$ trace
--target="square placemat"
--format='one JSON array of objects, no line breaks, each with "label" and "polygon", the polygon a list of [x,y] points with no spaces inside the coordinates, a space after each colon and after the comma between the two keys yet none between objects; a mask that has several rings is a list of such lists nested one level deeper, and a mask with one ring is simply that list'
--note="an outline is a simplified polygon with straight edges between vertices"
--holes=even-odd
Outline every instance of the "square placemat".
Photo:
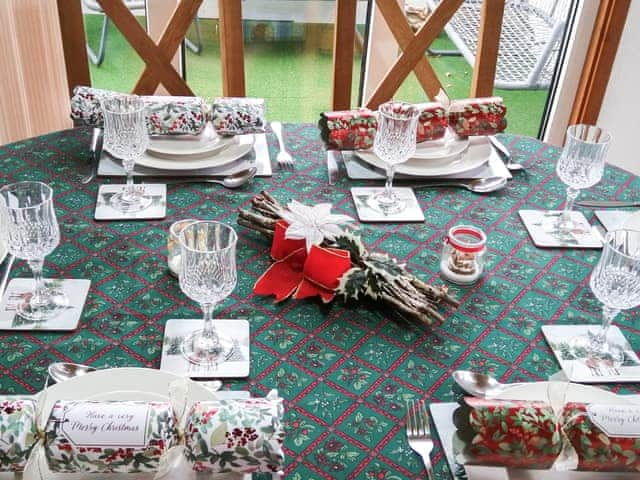
[{"label": "square placemat", "polygon": [[541,327],[543,334],[567,378],[571,381],[582,383],[598,383],[633,382],[640,383],[640,359],[631,347],[621,330],[615,325],[611,326],[607,333],[607,337],[613,340],[618,344],[623,346],[624,352],[624,363],[618,368],[595,367],[591,368],[581,360],[574,359],[570,352],[569,342],[574,338],[583,335],[587,335],[589,331],[600,327],[596,325],[546,325]]},{"label": "square placemat", "polygon": [[192,332],[203,328],[203,319],[171,319],[166,322],[163,344],[160,369],[182,376],[194,378],[243,378],[249,376],[250,366],[250,330],[248,321],[243,319],[217,319],[213,321],[214,326],[219,334],[223,334],[234,339],[234,349],[229,359],[214,365],[197,365],[190,362],[183,356],[181,345],[184,339]]},{"label": "square placemat", "polygon": [[32,293],[34,286],[34,278],[14,278],[9,282],[0,304],[0,330],[25,330],[48,331],[68,331],[76,329],[82,314],[83,308],[87,297],[91,282],[85,279],[44,279],[46,285],[64,291],[69,299],[69,304],[66,310],[62,311],[57,317],[40,322],[34,322],[23,318],[16,313],[16,305],[23,295]]},{"label": "square placemat", "polygon": [[162,184],[144,184],[144,188],[147,195],[151,197],[152,201],[150,206],[143,210],[135,212],[122,212],[113,208],[110,204],[109,200],[111,196],[121,191],[124,185],[101,185],[99,189],[94,216],[95,220],[124,220],[161,219],[166,217],[166,185]]},{"label": "square placemat", "polygon": [[363,222],[423,222],[425,219],[424,215],[413,190],[408,187],[394,187],[393,190],[400,199],[406,202],[406,207],[402,212],[390,214],[383,212],[371,204],[371,197],[376,194],[383,191],[385,187],[352,187],[351,192],[359,219]]},{"label": "square placemat", "polygon": [[597,231],[596,227],[592,227],[582,213],[578,211],[572,211],[571,216],[574,222],[580,225],[582,231],[572,231],[568,236],[560,236],[551,230],[551,226],[562,212],[556,211],[521,210],[518,212],[534,244],[539,247],[584,248],[602,248],[602,235]]}]

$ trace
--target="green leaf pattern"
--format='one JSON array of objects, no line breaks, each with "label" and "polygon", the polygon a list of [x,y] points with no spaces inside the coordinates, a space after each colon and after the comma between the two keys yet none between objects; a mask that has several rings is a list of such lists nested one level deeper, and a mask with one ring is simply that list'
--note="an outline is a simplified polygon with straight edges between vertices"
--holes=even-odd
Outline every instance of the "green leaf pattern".
[{"label": "green leaf pattern", "polygon": [[187,422],[185,439],[186,445],[185,456],[193,465],[193,469],[199,472],[212,472],[216,473],[239,472],[245,473],[260,472],[276,472],[282,470],[284,459],[282,447],[284,436],[282,424],[282,399],[269,397],[241,400],[218,400],[198,403],[194,405]]},{"label": "green leaf pattern", "polygon": [[19,472],[23,471],[32,448],[35,442],[36,433],[35,416],[35,404],[32,400],[15,397],[3,397],[0,401],[0,471],[8,471]]}]

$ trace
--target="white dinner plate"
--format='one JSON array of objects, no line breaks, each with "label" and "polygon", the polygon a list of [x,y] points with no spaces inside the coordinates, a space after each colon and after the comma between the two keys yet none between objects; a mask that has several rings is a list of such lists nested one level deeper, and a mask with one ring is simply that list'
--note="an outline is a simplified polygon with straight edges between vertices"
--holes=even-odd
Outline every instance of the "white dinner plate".
[{"label": "white dinner plate", "polygon": [[412,158],[423,159],[440,159],[453,157],[465,151],[469,145],[469,137],[462,138],[453,133],[451,129],[447,129],[445,135],[442,139],[417,143],[415,152],[412,156]]},{"label": "white dinner plate", "polygon": [[[170,384],[181,377],[164,371],[142,368],[128,367],[100,370],[87,375],[78,377],[53,385],[47,389],[44,401],[44,411],[49,412],[57,400],[85,400],[156,401],[169,401],[168,390]],[[37,475],[33,478],[24,478],[24,480],[34,480],[44,478],[51,480],[113,480],[114,474],[53,474],[49,470],[43,457],[39,468],[44,476]],[[188,408],[197,401],[212,399],[214,394],[196,382],[188,381]],[[166,480],[195,480],[196,475],[184,462],[178,461],[173,472],[162,478]],[[250,480],[252,475],[232,474],[219,474],[206,477],[218,480]],[[151,473],[122,475],[129,480],[152,480],[155,475]],[[248,397],[248,392],[218,392],[219,397]],[[11,476],[0,474],[0,480],[14,478]]]},{"label": "white dinner plate", "polygon": [[[411,158],[405,162],[396,166],[396,173],[423,177],[443,176],[456,174],[466,172],[477,168],[488,162],[491,152],[491,147],[486,137],[475,137],[469,140],[469,144],[466,152],[456,156],[437,159],[425,159]],[[355,153],[364,161],[380,169],[385,169],[385,164],[371,151],[359,151]]]},{"label": "white dinner plate", "polygon": [[229,138],[225,147],[212,154],[177,157],[171,155],[164,157],[149,154],[143,156],[135,162],[139,165],[150,168],[166,170],[193,170],[216,167],[222,166],[231,163],[249,153],[253,147],[255,139],[253,135],[248,138],[237,136]]},{"label": "white dinner plate", "polygon": [[152,137],[146,151],[152,155],[161,158],[177,159],[192,158],[204,158],[215,154],[233,143],[233,137],[225,137],[218,135],[211,129],[207,129],[197,136],[189,135],[168,135]]},{"label": "white dinner plate", "polygon": [[638,211],[634,213],[624,222],[624,228],[627,229],[632,230],[636,230],[640,231],[640,211]]},{"label": "white dinner plate", "polygon": [[[138,401],[169,401],[169,386],[173,381],[183,378],[171,373],[153,369],[130,367],[98,370],[90,374],[72,378],[66,381],[52,385],[47,389],[44,408],[49,412],[56,400],[96,400],[105,401],[109,400]],[[188,381],[189,390],[188,395],[190,404],[198,401],[212,399],[212,392],[196,382]]]}]

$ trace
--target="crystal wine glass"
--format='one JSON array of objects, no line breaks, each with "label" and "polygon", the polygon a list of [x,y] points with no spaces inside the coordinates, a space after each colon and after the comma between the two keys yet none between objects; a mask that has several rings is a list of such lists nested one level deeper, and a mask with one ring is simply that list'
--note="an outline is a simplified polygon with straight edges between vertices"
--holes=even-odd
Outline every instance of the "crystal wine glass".
[{"label": "crystal wine glass", "polygon": [[567,199],[564,209],[551,225],[552,231],[565,236],[579,227],[571,216],[573,204],[579,193],[580,189],[588,188],[598,183],[603,175],[606,153],[612,136],[600,127],[582,124],[570,126],[567,131],[565,145],[556,165],[556,171],[561,181],[567,185],[566,195]]},{"label": "crystal wine glass", "polygon": [[126,173],[126,184],[121,192],[113,195],[110,199],[111,206],[120,212],[137,212],[146,209],[152,202],[151,197],[145,195],[144,186],[134,186],[133,169],[137,160],[147,148],[149,141],[146,124],[146,109],[143,100],[139,97],[132,95],[115,95],[102,98],[102,106],[104,118],[104,148],[117,158],[121,159]]},{"label": "crystal wine glass", "polygon": [[6,243],[9,252],[17,258],[25,259],[32,270],[35,282],[33,293],[23,296],[17,306],[17,314],[30,321],[40,322],[53,318],[68,306],[68,298],[63,291],[47,287],[43,279],[43,268],[44,258],[58,246],[60,239],[59,229],[53,203],[53,191],[49,186],[40,182],[26,181],[7,185],[0,189],[0,212],[4,218]]},{"label": "crystal wine glass", "polygon": [[219,334],[213,324],[212,313],[215,305],[226,298],[234,289],[237,281],[236,266],[236,252],[237,234],[231,227],[223,223],[212,221],[197,221],[185,227],[180,234],[181,254],[181,262],[179,278],[180,287],[187,297],[199,303],[205,316],[203,328],[192,333],[183,342],[182,349],[184,356],[192,363],[202,365],[218,364],[228,359],[233,351],[233,340]]},{"label": "crystal wine glass", "polygon": [[402,212],[406,207],[406,202],[399,198],[392,189],[392,184],[396,166],[410,158],[416,148],[416,133],[419,110],[411,104],[400,102],[390,101],[379,106],[378,113],[378,126],[374,140],[373,151],[385,164],[387,177],[384,190],[372,196],[368,202],[373,208],[386,214],[392,214]]},{"label": "crystal wine glass", "polygon": [[600,259],[593,271],[590,278],[590,286],[596,298],[602,303],[603,321],[601,327],[593,331],[589,331],[588,335],[577,337],[571,342],[575,356],[579,357],[590,363],[598,363],[603,362],[608,366],[618,367],[624,360],[624,347],[611,341],[607,336],[608,330],[615,316],[622,310],[633,308],[640,305],[640,231],[628,230],[618,230],[607,233]]}]

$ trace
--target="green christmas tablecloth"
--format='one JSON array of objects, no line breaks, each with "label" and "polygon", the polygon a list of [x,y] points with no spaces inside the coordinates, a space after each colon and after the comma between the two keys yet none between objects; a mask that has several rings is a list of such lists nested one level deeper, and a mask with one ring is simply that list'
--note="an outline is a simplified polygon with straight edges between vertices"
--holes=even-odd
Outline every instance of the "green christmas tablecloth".
[{"label": "green christmas tablecloth", "polygon": [[[96,222],[93,218],[98,184],[123,180],[100,178],[86,186],[79,183],[91,132],[85,128],[60,132],[0,147],[0,184],[23,180],[39,180],[52,185],[62,237],[59,247],[45,260],[46,277],[89,278],[93,283],[77,330],[68,333],[0,332],[0,394],[37,392],[44,384],[48,364],[61,360],[103,366],[159,366],[164,323],[171,318],[200,318],[199,307],[185,297],[166,267],[166,238],[169,224],[180,218],[218,219],[234,225],[239,233],[237,289],[215,312],[221,318],[249,318],[251,326],[251,372],[248,380],[225,382],[225,388],[246,389],[261,397],[274,387],[285,400],[287,431],[285,443],[287,478],[298,480],[342,478],[371,479],[425,478],[421,461],[408,446],[403,422],[406,399],[423,399],[430,403],[452,401],[456,395],[450,374],[455,368],[490,372],[503,381],[532,381],[545,379],[559,368],[540,331],[543,324],[599,323],[600,306],[588,287],[588,276],[600,253],[596,250],[538,249],[533,245],[517,215],[518,208],[557,209],[564,202],[564,187],[554,173],[559,149],[531,139],[506,135],[502,137],[518,162],[526,164],[526,173],[517,174],[503,191],[484,196],[453,189],[421,189],[416,192],[426,218],[425,223],[360,225],[360,234],[370,249],[395,255],[424,280],[439,284],[439,257],[444,235],[451,226],[463,223],[481,227],[488,235],[487,271],[480,282],[467,288],[451,285],[450,289],[463,303],[457,311],[447,313],[446,323],[433,331],[396,323],[374,305],[347,308],[339,302],[326,306],[316,301],[288,301],[274,306],[270,298],[253,296],[252,285],[270,264],[268,241],[236,224],[236,208],[247,207],[252,196],[265,189],[282,201],[296,199],[307,204],[331,202],[335,212],[357,217],[348,189],[353,185],[344,175],[334,187],[327,184],[324,149],[315,125],[287,125],[286,138],[297,165],[294,172],[275,169],[274,177],[257,179],[243,189],[232,192],[214,184],[168,185],[167,219],[160,221]],[[588,192],[591,197],[640,200],[640,179],[609,166],[602,181]],[[639,309],[621,314],[614,322],[625,332],[635,351],[640,350]],[[433,454],[437,478],[450,478],[439,444]],[[17,261],[11,276],[31,276],[25,261]],[[269,134],[271,153],[275,159],[275,139]],[[592,211],[583,211],[593,221]]]}]

